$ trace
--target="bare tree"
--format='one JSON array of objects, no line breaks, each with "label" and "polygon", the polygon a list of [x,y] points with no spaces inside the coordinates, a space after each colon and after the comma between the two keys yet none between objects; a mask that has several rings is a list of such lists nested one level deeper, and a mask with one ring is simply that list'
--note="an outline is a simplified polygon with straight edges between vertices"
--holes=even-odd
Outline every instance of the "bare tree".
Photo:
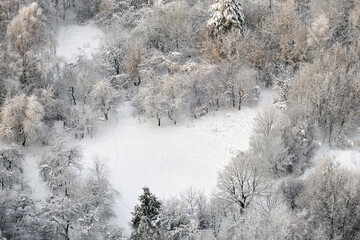
[{"label": "bare tree", "polygon": [[250,205],[255,198],[261,196],[267,189],[269,181],[265,178],[266,174],[258,159],[249,153],[241,153],[229,162],[223,170],[219,172],[215,196],[222,201],[228,206],[236,205],[239,209],[241,215],[246,208]]}]

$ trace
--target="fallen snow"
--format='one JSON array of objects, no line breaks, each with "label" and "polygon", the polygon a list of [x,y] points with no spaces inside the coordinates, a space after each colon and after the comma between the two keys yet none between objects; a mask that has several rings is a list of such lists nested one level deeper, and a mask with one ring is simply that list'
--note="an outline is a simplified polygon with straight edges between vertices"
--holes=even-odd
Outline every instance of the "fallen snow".
[{"label": "fallen snow", "polygon": [[93,24],[80,25],[74,24],[65,24],[60,26],[58,31],[57,38],[57,43],[58,45],[56,51],[57,56],[62,57],[68,62],[71,63],[75,62],[77,57],[81,55],[88,57],[90,59],[92,58],[92,54],[100,47],[102,39],[104,36],[103,32]]},{"label": "fallen snow", "polygon": [[45,152],[44,149],[38,149],[32,148],[34,149],[28,150],[25,152],[24,167],[24,173],[25,181],[31,186],[32,190],[32,197],[36,200],[45,200],[46,197],[50,195],[50,191],[46,184],[41,178],[39,170],[39,164]]},{"label": "fallen snow", "polygon": [[216,184],[217,172],[239,150],[245,151],[249,146],[249,141],[252,131],[254,120],[260,110],[268,106],[272,101],[272,91],[264,91],[258,107],[246,107],[239,111],[222,111],[214,112],[202,118],[188,121],[177,125],[168,125],[157,127],[156,122],[149,120],[141,123],[131,115],[132,110],[129,105],[122,106],[117,117],[113,116],[114,121],[99,129],[94,138],[85,140],[80,143],[85,155],[84,163],[88,168],[91,164],[93,156],[98,156],[105,159],[110,172],[111,183],[120,194],[120,199],[117,205],[117,214],[123,227],[127,228],[131,217],[130,213],[137,202],[137,198],[142,192],[142,186],[148,186],[161,199],[177,195],[191,186],[210,194]]},{"label": "fallen snow", "polygon": [[340,166],[353,170],[357,170],[356,171],[360,170],[360,152],[356,149],[350,149],[346,150],[338,149],[331,149],[331,148],[327,146],[322,146],[317,152],[314,158],[314,162],[317,163],[323,159],[325,157],[330,157],[340,164]]}]

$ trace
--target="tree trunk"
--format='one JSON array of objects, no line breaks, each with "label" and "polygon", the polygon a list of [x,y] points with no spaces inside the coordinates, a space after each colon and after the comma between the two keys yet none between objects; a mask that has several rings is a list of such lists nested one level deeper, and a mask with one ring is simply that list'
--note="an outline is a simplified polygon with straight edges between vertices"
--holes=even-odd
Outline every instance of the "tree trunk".
[{"label": "tree trunk", "polygon": [[22,146],[25,147],[26,145],[26,140],[27,138],[25,134],[24,136],[24,140],[23,138]]},{"label": "tree trunk", "polygon": [[120,73],[120,65],[117,59],[114,59],[115,70],[117,75],[121,74]]},{"label": "tree trunk", "polygon": [[232,103],[234,109],[236,105],[235,97],[234,88],[235,87],[232,87],[232,91],[231,93],[232,99]]},{"label": "tree trunk", "polygon": [[69,222],[67,222],[65,229],[65,240],[70,240],[69,235]]},{"label": "tree trunk", "polygon": [[242,99],[240,94],[239,96],[239,101],[238,105],[239,103],[238,110],[241,110]]},{"label": "tree trunk", "polygon": [[78,105],[76,103],[76,100],[74,94],[74,87],[71,87],[71,95],[74,105]]},{"label": "tree trunk", "polygon": [[108,113],[104,113],[105,120],[108,120]]},{"label": "tree trunk", "polygon": [[158,126],[161,126],[161,120],[162,119],[158,118]]}]

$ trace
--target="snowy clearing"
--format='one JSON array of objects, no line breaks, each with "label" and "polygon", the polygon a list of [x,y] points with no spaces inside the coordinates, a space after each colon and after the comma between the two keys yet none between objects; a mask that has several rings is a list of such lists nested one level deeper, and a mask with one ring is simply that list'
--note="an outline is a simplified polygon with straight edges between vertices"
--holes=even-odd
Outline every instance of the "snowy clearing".
[{"label": "snowy clearing", "polygon": [[343,150],[339,149],[332,149],[327,146],[325,146],[319,149],[314,157],[314,162],[316,163],[322,159],[327,156],[333,158],[343,167],[356,171],[360,170],[360,153],[358,150],[354,149]]},{"label": "snowy clearing", "polygon": [[209,194],[216,184],[217,171],[239,150],[247,150],[252,131],[254,120],[260,110],[272,103],[272,91],[264,91],[261,96],[261,100],[256,108],[246,107],[239,111],[220,111],[212,113],[202,118],[177,125],[169,125],[161,127],[157,127],[155,122],[149,120],[142,123],[132,116],[130,106],[126,105],[120,109],[116,120],[100,129],[93,139],[87,139],[80,143],[85,155],[84,165],[87,167],[91,166],[93,156],[98,156],[105,159],[110,172],[110,181],[120,194],[121,201],[117,205],[117,213],[122,226],[128,226],[132,211],[137,202],[137,198],[142,192],[142,187],[146,185],[159,197],[163,199],[177,195],[191,186]]},{"label": "snowy clearing", "polygon": [[91,59],[94,52],[100,47],[101,41],[104,36],[103,32],[93,24],[80,25],[72,24],[69,24],[60,26],[58,32],[57,36],[57,40],[58,46],[56,52],[57,55],[64,58],[67,62],[71,63],[75,62],[78,56],[83,55]]}]

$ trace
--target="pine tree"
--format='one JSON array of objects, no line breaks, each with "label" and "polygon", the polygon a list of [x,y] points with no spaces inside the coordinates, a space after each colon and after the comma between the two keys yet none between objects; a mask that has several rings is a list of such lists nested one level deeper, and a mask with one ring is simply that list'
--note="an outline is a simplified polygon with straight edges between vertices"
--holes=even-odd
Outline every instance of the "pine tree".
[{"label": "pine tree", "polygon": [[144,193],[139,197],[140,205],[135,206],[133,214],[132,223],[133,233],[132,231],[131,239],[138,240],[146,239],[151,240],[157,240],[161,239],[160,232],[158,226],[159,216],[161,209],[161,203],[156,197],[156,196],[151,193],[148,187],[143,188]]},{"label": "pine tree", "polygon": [[226,33],[232,30],[236,29],[242,32],[244,24],[245,19],[242,10],[243,10],[241,4],[238,0],[216,0],[216,2],[211,6],[210,10],[213,14],[208,22],[208,26],[210,29],[211,33],[215,36],[221,33]]}]

